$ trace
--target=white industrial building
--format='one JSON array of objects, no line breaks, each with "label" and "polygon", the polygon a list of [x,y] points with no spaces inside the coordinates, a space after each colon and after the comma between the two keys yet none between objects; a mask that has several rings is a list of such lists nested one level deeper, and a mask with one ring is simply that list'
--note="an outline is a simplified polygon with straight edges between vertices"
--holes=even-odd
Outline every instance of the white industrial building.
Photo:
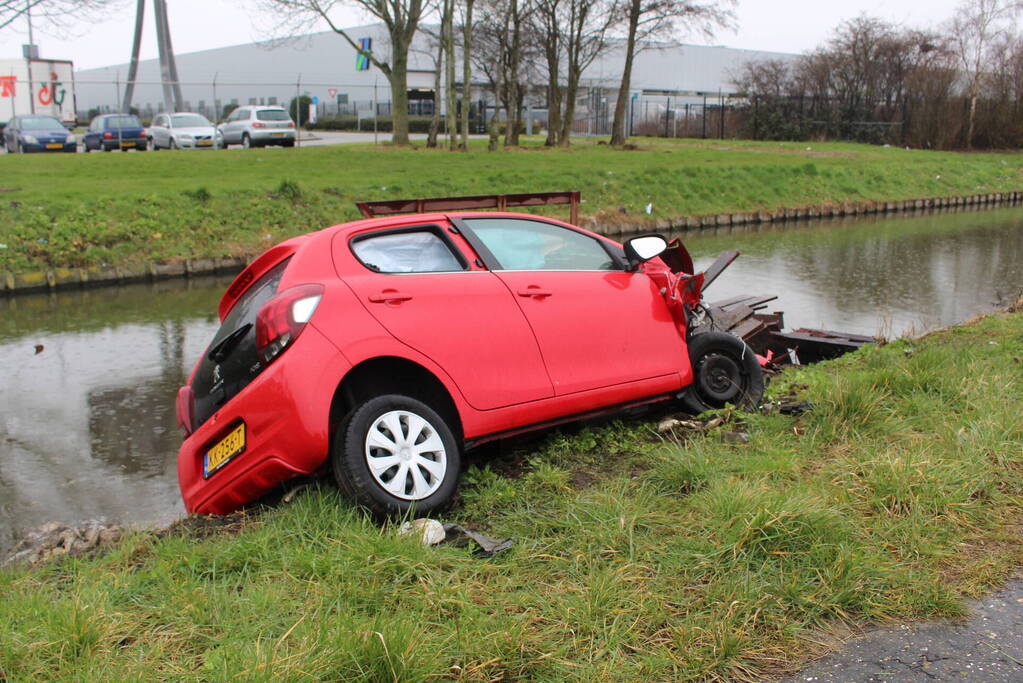
[{"label": "white industrial building", "polygon": [[[255,43],[177,55],[177,68],[182,87],[183,109],[203,112],[212,117],[227,104],[286,104],[299,93],[316,98],[321,116],[337,113],[371,116],[375,101],[381,114],[388,112],[390,93],[386,78],[375,68],[357,69],[357,53],[342,37],[327,30],[282,43]],[[636,55],[632,83],[635,108],[698,106],[734,92],[733,78],[745,62],[769,59],[792,59],[796,55],[687,44],[659,44]],[[584,72],[577,115],[594,118],[601,108],[601,121],[606,121],[613,107],[624,59],[622,50],[611,50]],[[116,111],[123,97],[128,64],[76,71],[77,109],[83,118],[89,110]],[[429,37],[420,32],[410,58],[408,82],[411,114],[432,114],[435,69]],[[145,116],[164,109],[158,59],[140,61],[133,103]],[[371,38],[374,52],[388,54],[387,29],[380,23],[347,30],[354,39]],[[492,99],[482,74],[474,75],[475,99]],[[544,106],[542,90],[536,91],[527,104],[541,112]]]}]

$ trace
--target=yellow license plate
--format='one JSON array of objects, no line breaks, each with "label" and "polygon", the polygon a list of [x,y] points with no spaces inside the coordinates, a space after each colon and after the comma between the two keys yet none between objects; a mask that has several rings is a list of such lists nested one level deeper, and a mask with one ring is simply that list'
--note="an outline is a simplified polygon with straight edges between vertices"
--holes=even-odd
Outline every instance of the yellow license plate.
[{"label": "yellow license plate", "polygon": [[55,143],[51,144],[47,144],[46,147],[48,149],[60,149],[64,146],[63,145],[58,143]]},{"label": "yellow license plate", "polygon": [[285,134],[281,132],[275,132],[270,134],[273,137],[283,137]]},{"label": "yellow license plate", "polygon": [[203,469],[205,478],[209,477],[237,455],[244,451],[246,446],[246,437],[245,424],[241,423],[207,452],[204,457]]},{"label": "yellow license plate", "polygon": [[136,142],[121,142],[121,146],[124,147],[134,147],[136,144]]},{"label": "yellow license plate", "polygon": [[201,141],[197,142],[198,146],[212,146],[213,143],[210,141]]}]

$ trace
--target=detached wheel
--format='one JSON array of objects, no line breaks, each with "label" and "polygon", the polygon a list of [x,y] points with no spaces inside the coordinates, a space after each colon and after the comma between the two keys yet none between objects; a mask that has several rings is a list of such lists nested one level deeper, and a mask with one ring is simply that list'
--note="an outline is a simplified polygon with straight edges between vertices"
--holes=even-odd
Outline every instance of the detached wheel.
[{"label": "detached wheel", "polygon": [[440,415],[421,401],[402,395],[392,394],[374,398],[355,409],[336,431],[331,457],[333,472],[340,488],[355,501],[381,516],[401,514],[413,508],[418,516],[447,504],[455,491],[460,471],[459,447],[448,425]]},{"label": "detached wheel", "polygon": [[764,390],[763,373],[755,354],[743,341],[733,335],[715,331],[710,331],[691,336],[689,346],[689,354],[693,371],[693,382],[687,389],[682,398],[683,405],[695,414],[708,410],[722,408],[728,403],[752,411],[760,404]]}]

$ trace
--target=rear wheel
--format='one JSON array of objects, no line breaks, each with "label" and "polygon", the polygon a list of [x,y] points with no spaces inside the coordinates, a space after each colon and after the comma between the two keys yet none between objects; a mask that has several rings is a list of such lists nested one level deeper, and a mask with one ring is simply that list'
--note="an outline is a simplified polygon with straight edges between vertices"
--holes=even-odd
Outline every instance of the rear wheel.
[{"label": "rear wheel", "polygon": [[743,341],[733,335],[714,331],[694,334],[690,339],[689,353],[693,371],[693,382],[684,393],[682,400],[686,408],[697,414],[706,410],[721,408],[728,404],[733,404],[748,410],[756,409],[763,397],[764,381],[762,370],[755,354]]},{"label": "rear wheel", "polygon": [[242,143],[243,148],[250,149],[253,145],[250,137],[247,133],[243,134],[241,143]]},{"label": "rear wheel", "polygon": [[334,475],[341,489],[355,501],[381,516],[401,514],[413,508],[418,516],[448,504],[455,491],[460,471],[460,451],[452,432],[442,417],[425,403],[405,395],[389,394],[371,399],[354,410],[336,430],[331,458]]}]

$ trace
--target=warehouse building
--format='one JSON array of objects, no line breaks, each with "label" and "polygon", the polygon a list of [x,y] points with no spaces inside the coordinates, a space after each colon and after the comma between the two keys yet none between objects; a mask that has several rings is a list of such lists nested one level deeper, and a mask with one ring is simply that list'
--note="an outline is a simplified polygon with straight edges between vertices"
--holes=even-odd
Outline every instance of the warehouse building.
[{"label": "warehouse building", "polygon": [[[177,55],[184,110],[199,111],[215,119],[227,104],[279,104],[285,106],[298,94],[313,97],[320,116],[339,114],[371,117],[374,110],[388,115],[390,95],[388,80],[340,36],[328,31],[305,36],[285,42],[255,43]],[[632,109],[637,117],[667,110],[712,105],[734,93],[733,77],[746,62],[770,59],[793,59],[796,55],[666,42],[639,52],[634,63]],[[622,49],[611,49],[584,72],[575,128],[580,132],[604,133],[612,112],[624,58]],[[117,111],[125,90],[128,64],[76,71],[77,107],[83,119],[91,110]],[[434,106],[434,51],[429,37],[420,32],[410,56],[408,83],[411,114],[430,115]],[[145,117],[164,109],[158,59],[140,61],[133,103]],[[372,50],[385,55],[389,52],[386,29],[381,23],[349,29],[350,37],[368,40]],[[474,99],[494,101],[483,74],[474,75]],[[526,99],[528,108],[542,118],[545,95],[541,86]],[[443,96],[436,100],[443,107]]]}]

